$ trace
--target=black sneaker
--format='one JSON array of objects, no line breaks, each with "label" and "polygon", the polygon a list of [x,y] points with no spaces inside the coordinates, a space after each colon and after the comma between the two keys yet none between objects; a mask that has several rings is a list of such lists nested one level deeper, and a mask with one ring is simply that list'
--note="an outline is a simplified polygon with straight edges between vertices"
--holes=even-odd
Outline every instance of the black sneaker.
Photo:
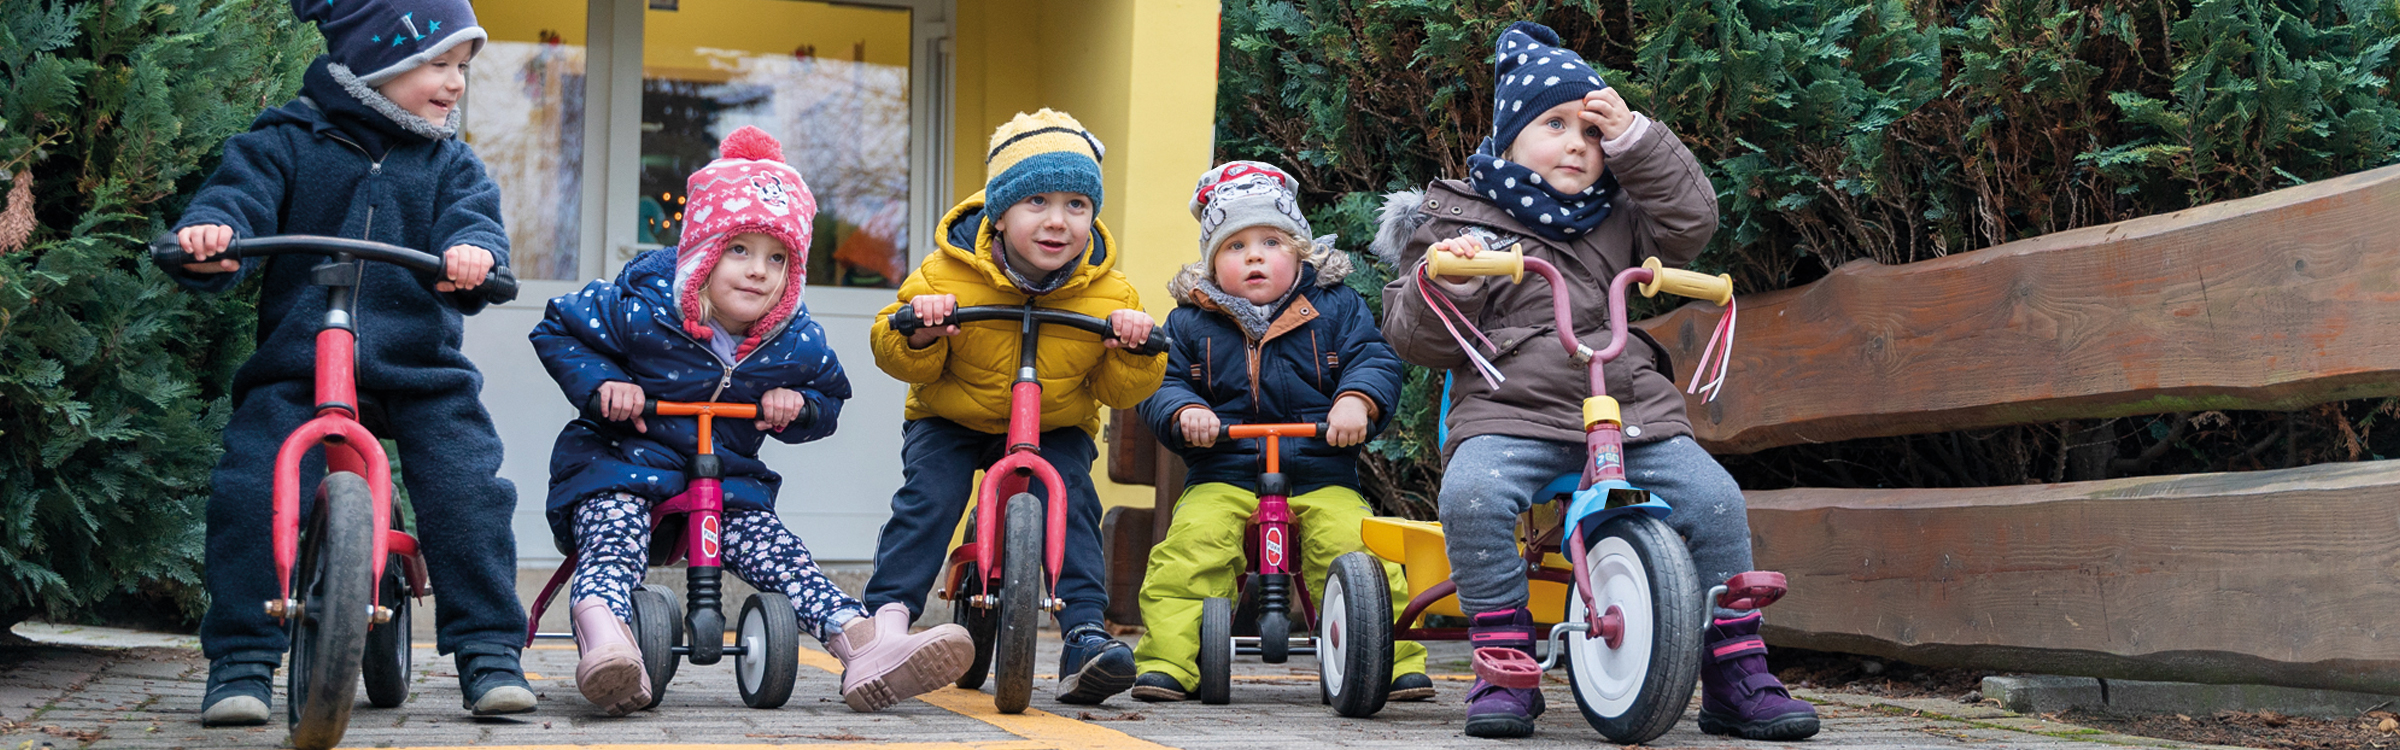
[{"label": "black sneaker", "polygon": [[1399,675],[1391,681],[1387,694],[1387,701],[1423,701],[1432,699],[1436,694],[1435,684],[1426,674],[1418,672]]},{"label": "black sneaker", "polygon": [[1131,648],[1109,637],[1098,625],[1073,626],[1064,636],[1065,647],[1062,653],[1060,672],[1061,677],[1058,700],[1065,703],[1084,705],[1096,704],[1131,687],[1135,680],[1135,660]]},{"label": "black sneaker", "polygon": [[272,691],[272,675],[280,661],[280,654],[264,655],[265,661],[258,661],[259,656],[233,655],[214,660],[210,667],[201,715],[201,723],[203,727],[258,726],[267,724],[272,719],[269,707]]},{"label": "black sneaker", "polygon": [[1188,694],[1179,682],[1171,676],[1162,672],[1151,671],[1138,674],[1130,693],[1133,698],[1147,702],[1171,702],[1188,700]]},{"label": "black sneaker", "polygon": [[536,709],[535,698],[521,668],[517,649],[506,645],[485,643],[470,643],[461,647],[455,654],[464,706],[477,716],[489,716],[532,712]]}]

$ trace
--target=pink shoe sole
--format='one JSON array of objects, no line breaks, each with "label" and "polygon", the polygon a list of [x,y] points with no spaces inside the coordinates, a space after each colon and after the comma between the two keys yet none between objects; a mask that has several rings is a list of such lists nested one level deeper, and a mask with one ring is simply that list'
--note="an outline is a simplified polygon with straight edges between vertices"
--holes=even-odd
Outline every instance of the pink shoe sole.
[{"label": "pink shoe sole", "polygon": [[921,635],[935,636],[885,673],[868,676],[843,691],[844,703],[857,712],[874,712],[953,682],[966,670],[974,652],[971,638],[964,629],[947,624]]},{"label": "pink shoe sole", "polygon": [[650,703],[651,695],[646,684],[647,678],[643,664],[638,659],[604,658],[586,669],[579,667],[577,679],[579,692],[590,702],[612,716],[622,716],[644,708]]}]

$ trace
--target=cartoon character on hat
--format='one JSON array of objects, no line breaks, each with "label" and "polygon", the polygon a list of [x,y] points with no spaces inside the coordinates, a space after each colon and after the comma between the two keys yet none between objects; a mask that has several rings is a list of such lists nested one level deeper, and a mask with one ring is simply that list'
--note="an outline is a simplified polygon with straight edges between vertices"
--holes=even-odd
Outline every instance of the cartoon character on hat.
[{"label": "cartoon character on hat", "polygon": [[709,279],[734,238],[751,233],[765,234],[783,244],[788,256],[781,296],[765,314],[750,325],[734,356],[739,359],[789,323],[803,295],[817,202],[798,171],[784,162],[779,142],[757,127],[745,126],[728,135],[720,145],[720,157],[691,175],[687,183],[687,212],[677,252],[675,295],[685,331],[704,342],[715,335],[704,307]]}]

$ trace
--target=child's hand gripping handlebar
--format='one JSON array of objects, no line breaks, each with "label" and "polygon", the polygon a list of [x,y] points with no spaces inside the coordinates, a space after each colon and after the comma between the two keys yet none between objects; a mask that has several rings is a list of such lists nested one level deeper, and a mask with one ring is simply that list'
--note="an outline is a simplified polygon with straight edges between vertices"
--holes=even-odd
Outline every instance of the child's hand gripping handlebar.
[{"label": "child's hand gripping handlebar", "polygon": [[[712,423],[714,418],[747,419],[759,419],[759,406],[752,404],[713,402],[676,402],[645,399],[640,412],[629,419],[637,421],[641,417],[674,416],[695,416],[700,418],[698,445],[700,454],[712,453]],[[601,394],[597,393],[583,405],[582,418],[596,422],[617,422],[606,415]],[[801,412],[787,427],[806,427],[813,424],[819,415],[816,404],[804,401]]]},{"label": "child's hand gripping handlebar", "polygon": [[[1665,268],[1659,258],[1651,257],[1641,267],[1648,270],[1650,278],[1640,283],[1639,290],[1646,298],[1662,292],[1723,305],[1729,303],[1734,293],[1729,273],[1713,276],[1681,269]],[[1510,276],[1512,282],[1520,282],[1528,264],[1520,249],[1486,250],[1471,258],[1464,258],[1444,252],[1428,252],[1425,257],[1427,273],[1433,275],[1460,276]]]},{"label": "child's hand gripping handlebar", "polygon": [[[1030,313],[1036,323],[1064,325],[1096,334],[1107,340],[1115,340],[1115,331],[1106,320],[1063,310],[1035,308]],[[985,305],[958,308],[939,324],[946,325],[983,321],[1022,321],[1029,312],[1025,307],[1004,305]],[[903,336],[908,336],[927,326],[910,306],[904,305],[890,315],[890,329]],[[1131,351],[1144,355],[1162,354],[1168,351],[1172,339],[1162,330],[1154,329],[1144,343]]]},{"label": "child's hand gripping handlebar", "polygon": [[[404,247],[377,242],[334,237],[302,235],[234,239],[224,251],[211,257],[210,261],[289,254],[331,255],[344,252],[358,259],[379,261],[442,277],[447,271],[444,259],[439,256]],[[514,300],[519,292],[517,279],[508,267],[495,265],[481,285],[465,292],[477,295],[489,303],[498,304]],[[148,243],[151,261],[163,269],[173,271],[189,263],[201,262],[182,249],[175,233],[164,233]],[[342,280],[327,277],[330,272],[320,271],[320,283]],[[357,274],[351,273],[348,281],[355,283]]]}]

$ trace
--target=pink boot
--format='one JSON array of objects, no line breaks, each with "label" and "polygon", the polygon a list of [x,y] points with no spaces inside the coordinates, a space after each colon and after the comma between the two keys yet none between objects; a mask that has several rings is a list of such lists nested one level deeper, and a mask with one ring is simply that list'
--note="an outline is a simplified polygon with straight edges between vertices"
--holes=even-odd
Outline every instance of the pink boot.
[{"label": "pink boot", "polygon": [[827,650],[844,663],[841,691],[846,704],[858,713],[876,711],[955,681],[967,668],[974,652],[971,636],[962,626],[946,623],[916,634],[909,633],[910,613],[904,605],[891,602],[868,618],[857,618],[842,624],[842,633],[826,641]]},{"label": "pink boot", "polygon": [[575,602],[572,608],[574,631],[580,658],[576,671],[577,687],[586,699],[612,716],[621,716],[648,706],[652,695],[641,653],[627,624],[615,616],[605,603],[594,598]]}]

